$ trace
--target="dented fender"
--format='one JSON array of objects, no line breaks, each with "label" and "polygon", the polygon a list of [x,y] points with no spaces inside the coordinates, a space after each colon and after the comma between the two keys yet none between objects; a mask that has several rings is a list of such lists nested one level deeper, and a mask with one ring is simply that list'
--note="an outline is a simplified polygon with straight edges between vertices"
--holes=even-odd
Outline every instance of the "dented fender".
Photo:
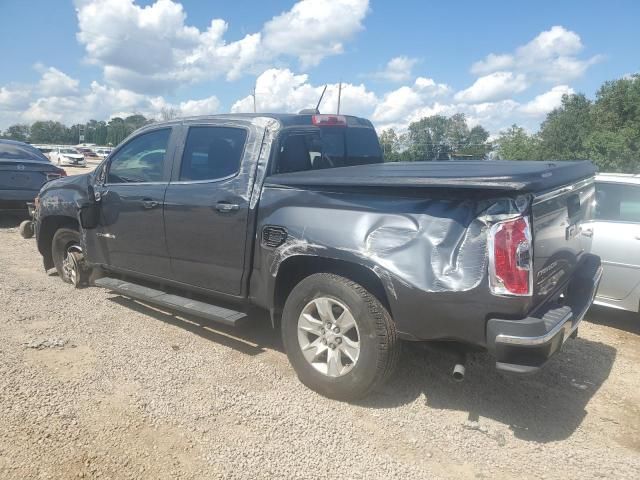
[{"label": "dented fender", "polygon": [[[485,312],[488,302],[494,301],[483,293],[488,289],[480,287],[486,282],[488,257],[487,248],[487,232],[490,225],[498,219],[518,212],[512,198],[474,199],[466,195],[413,198],[404,196],[397,191],[368,193],[353,191],[324,191],[320,189],[278,188],[268,186],[263,189],[259,211],[256,252],[250,290],[258,303],[270,308],[281,264],[295,256],[317,257],[362,265],[373,272],[383,285],[392,314],[400,331],[407,337],[424,339],[450,335],[456,328],[444,327],[444,323],[457,322],[455,308],[443,308],[443,300],[450,304],[452,297],[464,298],[465,303],[481,302]],[[261,232],[268,226],[286,229],[286,239],[277,247],[264,245]],[[473,335],[484,339],[484,322],[479,328]],[[438,319],[428,320],[422,317],[431,311]]]}]

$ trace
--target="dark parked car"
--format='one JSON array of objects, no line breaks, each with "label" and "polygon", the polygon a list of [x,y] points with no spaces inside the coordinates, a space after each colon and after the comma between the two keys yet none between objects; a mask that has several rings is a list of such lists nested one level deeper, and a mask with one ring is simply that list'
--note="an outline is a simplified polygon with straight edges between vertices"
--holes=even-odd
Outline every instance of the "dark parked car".
[{"label": "dark parked car", "polygon": [[55,166],[37,149],[25,143],[9,140],[0,140],[0,214],[4,213],[22,215],[27,214],[27,202],[33,202],[41,187],[47,182],[67,175],[64,170]]},{"label": "dark parked car", "polygon": [[[581,224],[592,217],[595,169],[590,162],[450,162],[384,163],[376,133],[369,120],[348,116],[301,114],[300,115],[224,115],[171,121],[143,127],[118,146],[94,172],[52,182],[42,189],[36,214],[38,245],[47,269],[55,267],[63,280],[81,285],[92,274],[95,284],[143,301],[236,326],[256,307],[269,311],[274,326],[280,326],[287,354],[302,383],[331,398],[350,399],[363,396],[389,377],[399,358],[400,340],[440,342],[456,351],[489,350],[496,358],[496,367],[505,372],[534,373],[573,335],[592,301],[601,275],[600,258],[589,254],[588,238],[580,235]],[[462,364],[455,371],[462,377]]]}]

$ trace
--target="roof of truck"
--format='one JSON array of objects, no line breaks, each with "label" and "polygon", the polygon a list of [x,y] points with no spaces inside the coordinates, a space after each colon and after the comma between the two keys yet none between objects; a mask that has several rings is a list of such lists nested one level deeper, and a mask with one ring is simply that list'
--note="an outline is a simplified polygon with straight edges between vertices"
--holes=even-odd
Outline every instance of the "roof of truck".
[{"label": "roof of truck", "polygon": [[[312,118],[315,114],[273,113],[229,113],[225,114],[206,115],[183,117],[161,122],[153,123],[154,126],[179,123],[184,122],[192,122],[223,119],[234,120],[248,120],[262,118],[268,118],[276,120],[284,127],[301,125],[312,125]],[[373,128],[372,123],[367,119],[350,115],[343,115],[339,115],[346,118],[348,126],[360,126]],[[336,115],[334,114],[325,114],[328,115]]]}]

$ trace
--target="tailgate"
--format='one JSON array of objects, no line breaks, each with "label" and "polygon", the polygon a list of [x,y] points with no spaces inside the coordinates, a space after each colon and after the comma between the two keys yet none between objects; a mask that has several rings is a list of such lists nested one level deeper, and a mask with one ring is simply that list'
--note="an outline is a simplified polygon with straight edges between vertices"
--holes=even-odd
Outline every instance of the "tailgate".
[{"label": "tailgate", "polygon": [[584,252],[589,252],[591,239],[581,234],[583,223],[593,218],[595,191],[594,178],[588,178],[563,187],[536,195],[532,206],[534,255],[534,303],[538,303],[554,291],[570,277]]},{"label": "tailgate", "polygon": [[28,162],[0,161],[0,190],[39,190],[46,181],[46,172],[52,170],[51,166],[43,162]]}]

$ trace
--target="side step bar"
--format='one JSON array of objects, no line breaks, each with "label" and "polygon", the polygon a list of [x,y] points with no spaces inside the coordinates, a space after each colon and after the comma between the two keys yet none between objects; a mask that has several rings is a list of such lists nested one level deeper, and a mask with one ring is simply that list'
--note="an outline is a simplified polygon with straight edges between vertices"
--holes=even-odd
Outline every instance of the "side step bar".
[{"label": "side step bar", "polygon": [[129,297],[150,303],[173,310],[189,314],[220,323],[231,326],[237,326],[241,320],[247,317],[245,313],[194,300],[184,297],[166,293],[162,291],[110,277],[103,277],[95,281],[96,286],[102,287],[123,295]]}]

